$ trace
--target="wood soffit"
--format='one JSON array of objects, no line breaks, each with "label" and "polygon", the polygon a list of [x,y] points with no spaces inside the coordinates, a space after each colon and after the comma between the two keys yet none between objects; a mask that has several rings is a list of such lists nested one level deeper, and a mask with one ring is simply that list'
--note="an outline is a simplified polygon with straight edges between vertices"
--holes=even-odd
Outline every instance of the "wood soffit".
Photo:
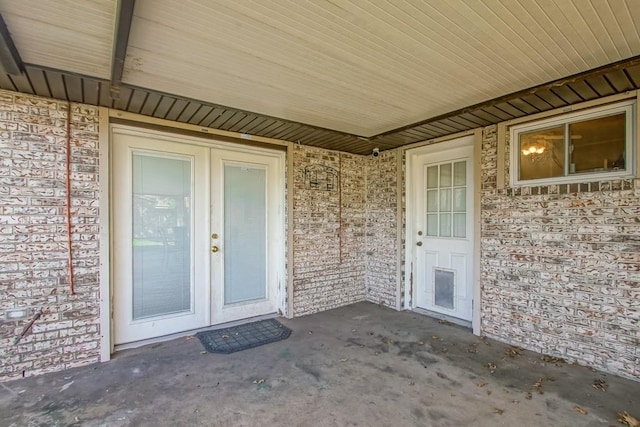
[{"label": "wood soffit", "polygon": [[110,81],[42,67],[25,63],[25,72],[18,76],[0,73],[0,88],[29,94],[105,107],[184,123],[294,142],[329,149],[364,155],[368,155],[376,147],[383,151],[422,141],[445,136],[583,102],[640,88],[640,55],[625,60],[497,98],[367,138],[227,107],[125,84],[121,84],[117,98],[112,98],[110,93],[112,89]]}]

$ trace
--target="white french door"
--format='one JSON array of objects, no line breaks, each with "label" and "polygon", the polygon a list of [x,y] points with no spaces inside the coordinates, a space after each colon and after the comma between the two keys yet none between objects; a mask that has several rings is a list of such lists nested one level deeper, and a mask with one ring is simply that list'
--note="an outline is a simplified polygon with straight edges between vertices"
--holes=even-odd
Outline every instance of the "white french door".
[{"label": "white french door", "polygon": [[222,145],[212,146],[201,140],[115,126],[112,130],[113,164],[112,174],[113,194],[113,309],[114,343],[120,344],[158,337],[240,319],[277,312],[279,305],[278,286],[282,272],[283,258],[283,211],[284,198],[282,169],[283,153],[264,150],[258,154],[250,152],[248,148]]},{"label": "white french door", "polygon": [[410,156],[412,176],[413,194],[412,230],[414,286],[413,302],[416,307],[467,321],[472,321],[473,279],[473,155],[472,136],[453,143],[454,148],[446,149],[447,142],[423,148]]}]

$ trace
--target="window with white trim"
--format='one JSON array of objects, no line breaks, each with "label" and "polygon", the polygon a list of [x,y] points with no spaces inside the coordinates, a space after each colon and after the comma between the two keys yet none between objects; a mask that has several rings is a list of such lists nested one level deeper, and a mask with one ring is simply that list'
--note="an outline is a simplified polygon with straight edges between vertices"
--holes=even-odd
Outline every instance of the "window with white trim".
[{"label": "window with white trim", "polygon": [[575,112],[514,126],[510,128],[511,154],[511,181],[513,185],[550,184],[601,180],[630,177],[634,175],[635,123],[635,101],[623,102]]}]

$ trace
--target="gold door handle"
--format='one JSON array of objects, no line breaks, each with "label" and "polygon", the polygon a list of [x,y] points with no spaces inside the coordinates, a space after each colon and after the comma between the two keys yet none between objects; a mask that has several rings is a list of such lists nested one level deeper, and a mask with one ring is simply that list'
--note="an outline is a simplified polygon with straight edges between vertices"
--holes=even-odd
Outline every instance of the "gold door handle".
[{"label": "gold door handle", "polygon": [[215,253],[219,251],[219,247],[217,246],[212,246],[211,248],[211,252],[214,253]]}]

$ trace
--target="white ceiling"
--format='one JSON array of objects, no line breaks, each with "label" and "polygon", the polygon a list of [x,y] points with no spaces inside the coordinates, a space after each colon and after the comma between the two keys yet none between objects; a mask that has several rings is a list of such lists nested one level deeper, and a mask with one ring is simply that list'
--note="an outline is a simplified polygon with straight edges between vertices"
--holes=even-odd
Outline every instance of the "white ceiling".
[{"label": "white ceiling", "polygon": [[[640,54],[640,0],[373,0],[369,2],[302,0],[137,0],[123,77],[123,83],[363,136],[370,136],[500,96]],[[24,62],[105,78],[109,78],[116,1],[25,0],[0,3],[0,9]]]}]

